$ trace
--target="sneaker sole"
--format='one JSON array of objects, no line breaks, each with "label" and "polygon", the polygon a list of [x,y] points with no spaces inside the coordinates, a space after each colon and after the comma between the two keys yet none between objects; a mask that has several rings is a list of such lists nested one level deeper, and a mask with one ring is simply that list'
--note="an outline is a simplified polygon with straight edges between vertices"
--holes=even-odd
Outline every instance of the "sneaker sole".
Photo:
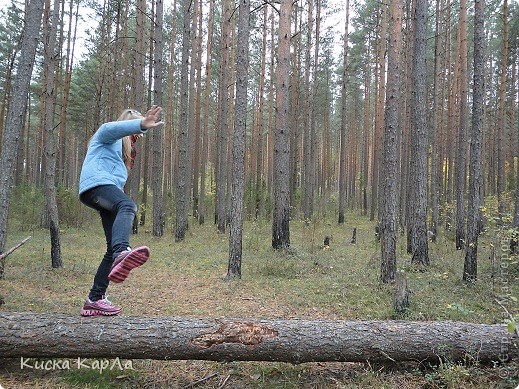
[{"label": "sneaker sole", "polygon": [[122,310],[115,311],[111,312],[106,311],[94,310],[88,310],[82,309],[81,312],[81,316],[85,317],[98,316],[111,316],[119,314]]},{"label": "sneaker sole", "polygon": [[148,260],[150,252],[148,247],[143,246],[135,249],[129,254],[120,262],[112,269],[108,276],[109,280],[115,283],[120,283],[124,281],[128,276],[131,270],[142,265]]}]

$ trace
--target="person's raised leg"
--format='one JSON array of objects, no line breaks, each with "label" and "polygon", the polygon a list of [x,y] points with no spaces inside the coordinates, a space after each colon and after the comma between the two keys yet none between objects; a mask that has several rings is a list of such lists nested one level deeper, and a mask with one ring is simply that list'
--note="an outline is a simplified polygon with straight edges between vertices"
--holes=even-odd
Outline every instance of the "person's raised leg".
[{"label": "person's raised leg", "polygon": [[111,281],[118,283],[123,282],[128,276],[131,270],[142,265],[148,260],[150,253],[148,246],[141,246],[131,250],[129,243],[129,239],[137,209],[136,205],[129,197],[122,193],[123,196],[119,196],[118,201],[114,204],[113,209],[116,216],[113,224],[112,233],[112,245],[114,261],[108,277]]}]

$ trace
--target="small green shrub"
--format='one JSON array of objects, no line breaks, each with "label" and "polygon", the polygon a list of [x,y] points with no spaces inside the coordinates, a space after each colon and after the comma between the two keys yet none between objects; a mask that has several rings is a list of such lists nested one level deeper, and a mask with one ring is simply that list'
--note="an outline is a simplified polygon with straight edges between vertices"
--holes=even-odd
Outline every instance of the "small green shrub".
[{"label": "small green shrub", "polygon": [[45,208],[45,198],[41,189],[31,184],[23,182],[15,187],[11,195],[10,208],[10,221],[12,226],[21,231],[28,231],[40,227],[41,221],[41,217]]},{"label": "small green shrub", "polygon": [[57,200],[58,212],[60,223],[64,224],[69,227],[80,227],[84,220],[84,215],[81,209],[81,204],[78,198],[77,190],[74,188],[66,188],[61,185],[57,187]]}]

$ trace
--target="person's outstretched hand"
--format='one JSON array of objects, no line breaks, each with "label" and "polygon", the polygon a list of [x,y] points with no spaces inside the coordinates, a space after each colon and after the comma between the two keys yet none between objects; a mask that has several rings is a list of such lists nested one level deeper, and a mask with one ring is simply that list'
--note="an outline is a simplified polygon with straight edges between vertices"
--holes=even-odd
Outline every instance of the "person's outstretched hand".
[{"label": "person's outstretched hand", "polygon": [[158,121],[161,113],[162,111],[162,107],[158,106],[152,106],[146,113],[141,121],[141,128],[144,128],[149,129],[158,127],[164,124],[164,122],[162,121]]}]

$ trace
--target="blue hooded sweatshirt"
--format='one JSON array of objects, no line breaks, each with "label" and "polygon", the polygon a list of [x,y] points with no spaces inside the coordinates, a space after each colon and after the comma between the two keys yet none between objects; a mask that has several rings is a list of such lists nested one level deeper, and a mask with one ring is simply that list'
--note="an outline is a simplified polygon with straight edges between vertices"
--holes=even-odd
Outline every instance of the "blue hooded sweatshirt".
[{"label": "blue hooded sweatshirt", "polygon": [[79,184],[79,194],[80,194],[94,187],[102,185],[115,185],[122,190],[127,180],[127,170],[123,160],[122,151],[122,138],[129,135],[136,134],[145,134],[148,129],[141,129],[141,119],[134,119],[130,120],[110,122],[102,124],[91,139],[88,148],[82,167]]}]

